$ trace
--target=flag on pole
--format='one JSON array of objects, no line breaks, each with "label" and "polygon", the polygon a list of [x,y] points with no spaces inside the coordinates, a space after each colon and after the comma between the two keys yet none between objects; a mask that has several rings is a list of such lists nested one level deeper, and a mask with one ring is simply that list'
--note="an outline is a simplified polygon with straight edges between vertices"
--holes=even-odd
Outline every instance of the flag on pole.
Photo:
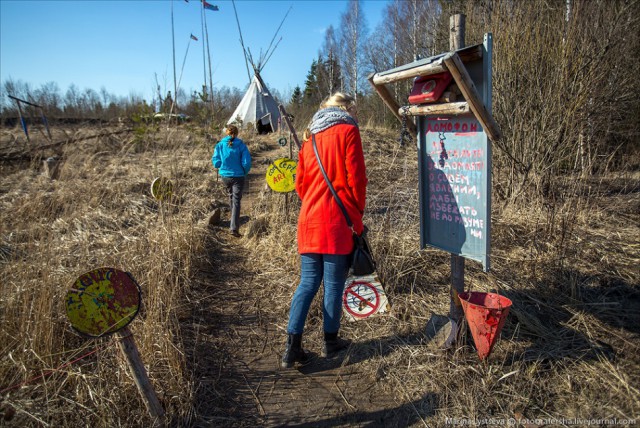
[{"label": "flag on pole", "polygon": [[213,5],[209,3],[204,0],[202,0],[203,7],[206,9],[214,11],[219,11],[219,9],[217,5]]},{"label": "flag on pole", "polygon": [[190,38],[196,41],[198,41],[198,38],[192,34],[191,33]]}]

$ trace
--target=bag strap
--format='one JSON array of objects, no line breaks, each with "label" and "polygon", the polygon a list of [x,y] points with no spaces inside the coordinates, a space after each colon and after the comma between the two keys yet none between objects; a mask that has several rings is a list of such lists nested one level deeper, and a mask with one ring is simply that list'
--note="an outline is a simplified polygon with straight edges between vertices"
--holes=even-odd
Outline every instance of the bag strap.
[{"label": "bag strap", "polygon": [[346,220],[349,227],[353,230],[353,224],[348,214],[346,209],[332,184],[327,175],[320,158],[316,144],[315,135],[316,134],[312,134],[312,143],[314,152],[321,172],[330,190],[342,212]]}]

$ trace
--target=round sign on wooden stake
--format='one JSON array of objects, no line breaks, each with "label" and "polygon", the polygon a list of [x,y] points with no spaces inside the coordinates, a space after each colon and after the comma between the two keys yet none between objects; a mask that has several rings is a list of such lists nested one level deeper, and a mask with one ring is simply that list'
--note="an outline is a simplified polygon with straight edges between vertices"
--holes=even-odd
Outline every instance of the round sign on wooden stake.
[{"label": "round sign on wooden stake", "polygon": [[114,268],[102,267],[86,273],[77,278],[72,288],[67,292],[65,304],[67,315],[73,328],[82,334],[93,337],[98,337],[116,332],[127,326],[136,316],[140,308],[141,294],[139,286],[129,273]]},{"label": "round sign on wooden stake", "polygon": [[153,197],[157,200],[163,200],[167,199],[171,197],[173,192],[173,186],[172,182],[168,179],[163,177],[159,177],[154,179],[151,185],[151,193]]},{"label": "round sign on wooden stake", "polygon": [[287,158],[281,158],[276,160],[267,167],[266,180],[270,188],[274,191],[284,193],[293,191],[295,188],[295,178],[297,166],[297,161]]}]

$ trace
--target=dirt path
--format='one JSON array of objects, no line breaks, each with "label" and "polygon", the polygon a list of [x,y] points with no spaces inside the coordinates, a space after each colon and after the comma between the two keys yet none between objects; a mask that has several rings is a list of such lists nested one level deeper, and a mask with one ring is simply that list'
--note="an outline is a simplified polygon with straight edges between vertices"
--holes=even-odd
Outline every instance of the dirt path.
[{"label": "dirt path", "polygon": [[[294,426],[323,427],[346,426],[406,426],[415,421],[414,411],[405,406],[397,407],[393,398],[376,395],[372,384],[363,377],[358,364],[353,362],[353,347],[335,359],[326,360],[316,356],[311,364],[303,368],[284,370],[278,369],[285,338],[284,331],[275,328],[286,321],[278,319],[251,294],[260,279],[260,272],[253,271],[247,251],[238,239],[230,236],[223,227],[213,229],[208,246],[209,263],[199,272],[198,297],[194,296],[192,315],[189,324],[184,327],[185,348],[191,350],[188,358],[196,377],[197,425],[208,424],[227,426]],[[267,161],[286,156],[286,152],[272,147],[256,156],[243,202],[242,213],[249,213],[253,200],[263,187]]]}]

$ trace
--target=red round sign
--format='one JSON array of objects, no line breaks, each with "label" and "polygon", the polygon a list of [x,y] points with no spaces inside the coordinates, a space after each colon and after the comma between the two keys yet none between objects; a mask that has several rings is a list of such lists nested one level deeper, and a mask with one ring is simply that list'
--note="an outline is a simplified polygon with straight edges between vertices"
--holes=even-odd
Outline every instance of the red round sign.
[{"label": "red round sign", "polygon": [[380,305],[380,296],[375,286],[369,282],[361,281],[354,281],[346,287],[343,297],[344,306],[347,312],[353,316],[359,318],[365,318],[377,312]]}]

